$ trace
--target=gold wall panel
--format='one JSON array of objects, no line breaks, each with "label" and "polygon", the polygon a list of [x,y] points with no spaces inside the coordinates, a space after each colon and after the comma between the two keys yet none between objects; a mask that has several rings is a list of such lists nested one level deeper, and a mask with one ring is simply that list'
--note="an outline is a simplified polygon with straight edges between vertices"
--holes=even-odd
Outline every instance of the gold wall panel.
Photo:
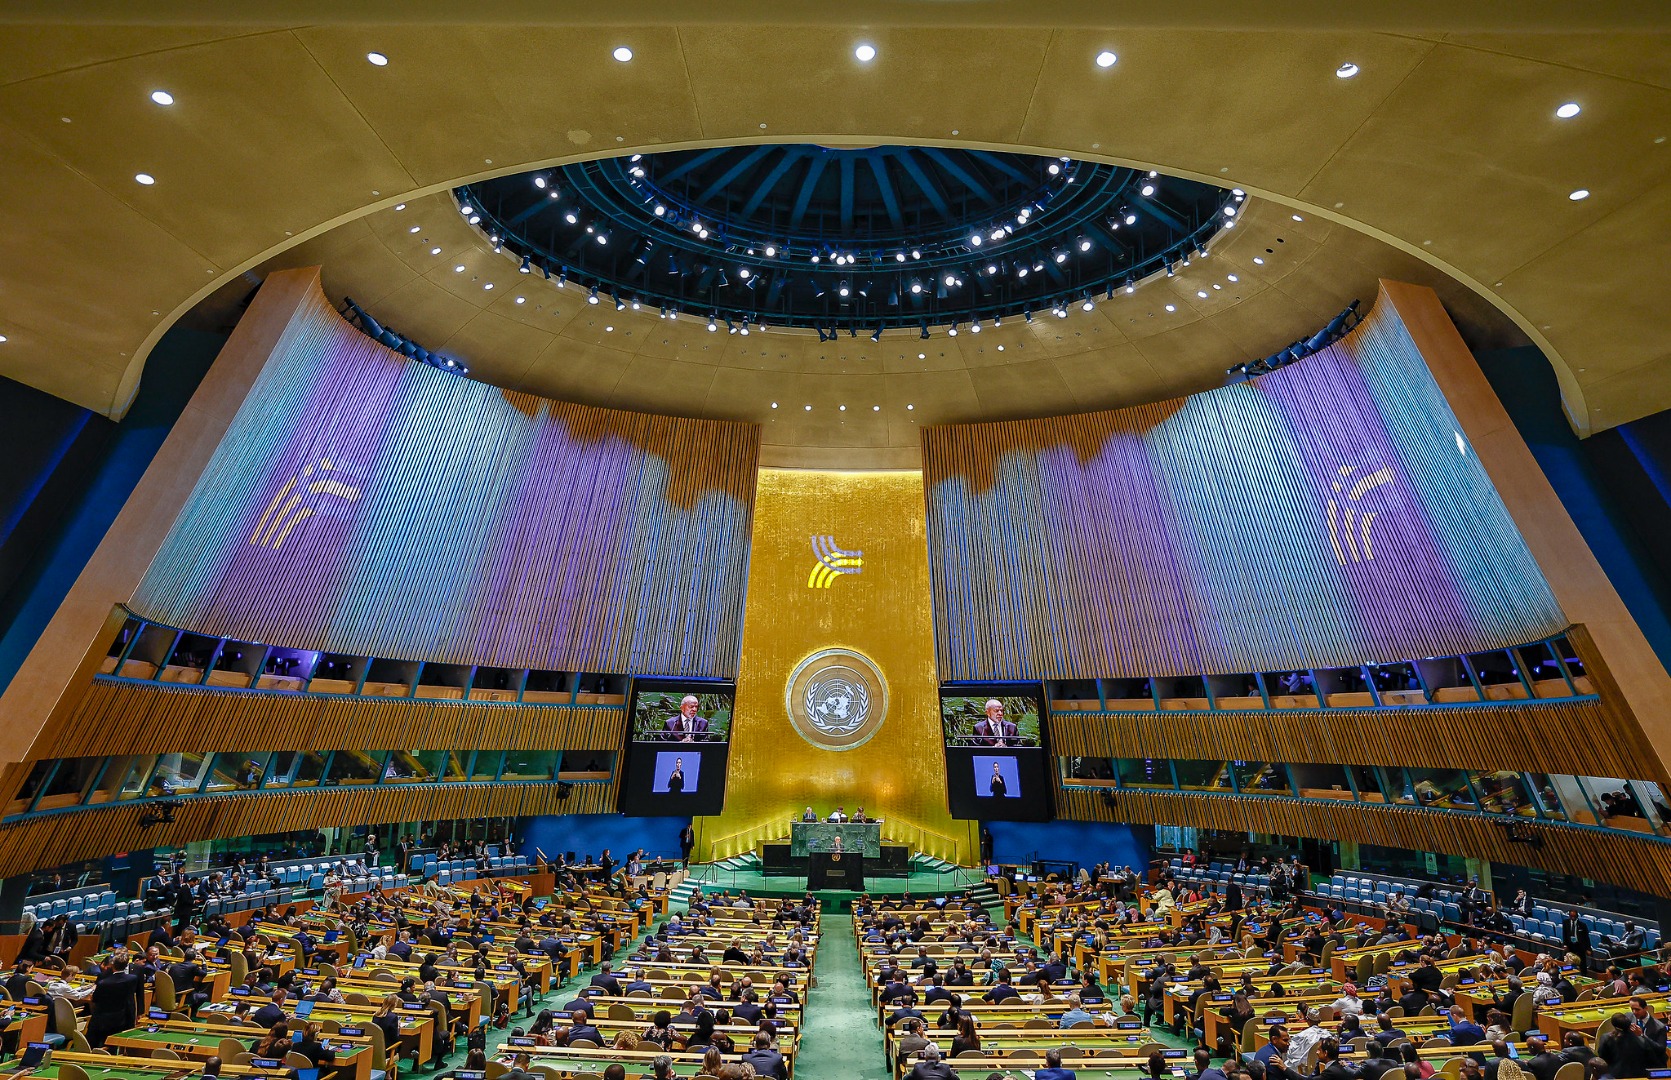
[{"label": "gold wall panel", "polygon": [[[761,469],[759,474],[725,810],[720,816],[697,820],[698,858],[720,858],[754,849],[763,841],[788,835],[788,821],[810,803],[823,816],[839,804],[885,818],[883,836],[913,849],[969,865],[979,856],[974,822],[953,821],[947,809],[931,616],[922,477],[916,472],[843,472]],[[786,709],[786,686],[806,658],[831,647],[853,650],[873,661],[887,683],[887,715],[874,735],[844,751],[820,748],[799,735]],[[830,537],[844,552],[863,552],[859,572],[815,575],[814,537]]]}]

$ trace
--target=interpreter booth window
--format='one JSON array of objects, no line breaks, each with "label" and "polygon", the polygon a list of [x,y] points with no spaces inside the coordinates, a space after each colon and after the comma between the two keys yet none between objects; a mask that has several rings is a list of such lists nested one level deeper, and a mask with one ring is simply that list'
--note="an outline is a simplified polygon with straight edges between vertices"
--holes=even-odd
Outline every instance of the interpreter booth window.
[{"label": "interpreter booth window", "polygon": [[[1525,777],[1528,792],[1543,817],[1555,820],[1569,820],[1570,816],[1566,802],[1559,790],[1559,783],[1565,780],[1576,795],[1576,784],[1568,777],[1559,777],[1541,773],[1528,773]],[[1582,806],[1582,798],[1575,805]]]},{"label": "interpreter booth window", "polygon": [[195,793],[203,781],[209,760],[208,755],[193,753],[172,753],[160,755],[146,795],[153,797],[167,797]]},{"label": "interpreter booth window", "polygon": [[1337,764],[1296,764],[1288,766],[1302,798],[1324,798],[1350,801],[1354,796],[1344,768]]},{"label": "interpreter booth window", "polygon": [[1437,769],[1409,768],[1411,790],[1418,805],[1439,809],[1478,809],[1464,772],[1453,769]]},{"label": "interpreter booth window", "polygon": [[321,783],[327,756],[320,751],[306,750],[302,751],[280,751],[273,754],[270,760],[266,782],[266,787],[314,787]]},{"label": "interpreter booth window", "polygon": [[1612,828],[1643,833],[1664,833],[1666,805],[1663,796],[1657,785],[1646,782],[1581,776],[1579,782],[1602,825]]},{"label": "interpreter booth window", "polygon": [[324,783],[328,785],[339,785],[346,786],[372,784],[382,778],[388,750],[339,750],[334,753]]},{"label": "interpreter booth window", "polygon": [[553,779],[561,753],[557,751],[543,750],[507,750],[501,779],[512,781],[547,781]]},{"label": "interpreter booth window", "polygon": [[1470,772],[1469,778],[1480,800],[1480,809],[1493,813],[1527,817],[1535,817],[1537,812],[1524,779],[1520,773],[1507,770]]},{"label": "interpreter booth window", "polygon": [[1174,763],[1179,786],[1186,790],[1228,791],[1232,789],[1229,764],[1221,761],[1180,760]]},{"label": "interpreter booth window", "polygon": [[203,793],[221,793],[256,790],[261,787],[272,754],[268,752],[240,753],[225,752],[215,755],[210,770],[210,774]]},{"label": "interpreter booth window", "polygon": [[1230,762],[1238,790],[1245,795],[1291,795],[1292,791],[1286,772],[1280,763],[1253,761]]},{"label": "interpreter booth window", "polygon": [[1081,756],[1060,759],[1066,779],[1078,781],[1093,781],[1105,783],[1114,782],[1116,760],[1108,758]]},{"label": "interpreter booth window", "polygon": [[49,809],[80,804],[95,775],[103,758],[76,758],[60,760],[57,770],[49,781],[37,805],[37,809]]},{"label": "interpreter booth window", "polygon": [[497,750],[480,750],[475,753],[470,769],[469,778],[473,781],[491,781],[498,777],[500,765],[504,755],[503,751]]},{"label": "interpreter booth window", "polygon": [[463,755],[455,751],[441,750],[395,750],[392,755],[385,771],[384,783],[424,783],[442,781],[461,780],[465,776]]},{"label": "interpreter booth window", "polygon": [[1126,788],[1175,789],[1175,784],[1170,762],[1162,759],[1120,759],[1118,769],[1119,785]]}]

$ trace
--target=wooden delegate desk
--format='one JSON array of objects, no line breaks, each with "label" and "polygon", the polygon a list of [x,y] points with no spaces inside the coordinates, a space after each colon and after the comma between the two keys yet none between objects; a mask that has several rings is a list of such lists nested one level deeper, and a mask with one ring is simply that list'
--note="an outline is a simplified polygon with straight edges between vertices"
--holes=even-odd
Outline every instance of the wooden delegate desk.
[{"label": "wooden delegate desk", "polygon": [[834,851],[834,839],[841,836],[843,849],[847,853],[855,853],[871,859],[881,859],[881,822],[854,823],[810,822],[795,821],[791,825],[791,858],[804,858],[816,853]]},{"label": "wooden delegate desk", "polygon": [[[1537,1028],[1547,1035],[1551,1044],[1557,1047],[1568,1031],[1579,1032],[1593,1042],[1599,1028],[1614,1015],[1629,1012],[1630,997],[1616,997],[1545,1007],[1534,1013]],[[1671,993],[1655,992],[1643,995],[1656,1015],[1662,1014],[1671,1003]]]},{"label": "wooden delegate desk", "polygon": [[[530,1054],[532,1068],[548,1070],[559,1078],[571,1078],[579,1074],[600,1075],[610,1063],[619,1062],[624,1066],[629,1077],[651,1076],[653,1060],[665,1053],[671,1059],[673,1075],[680,1077],[694,1077],[700,1072],[703,1055],[683,1052],[667,1052],[658,1047],[648,1051],[604,1048],[585,1050],[551,1047],[515,1048],[504,1047],[489,1060],[509,1067],[513,1064],[516,1051]],[[740,1053],[727,1056],[728,1061],[740,1061]],[[793,1060],[785,1058],[793,1077]]]},{"label": "wooden delegate desk", "polygon": [[17,1045],[20,1049],[30,1042],[42,1041],[46,1033],[48,1014],[47,1005],[31,1005],[9,1001],[0,1006],[0,1031],[14,1033],[17,1037]]},{"label": "wooden delegate desk", "polygon": [[[588,1002],[603,1016],[624,1021],[625,1015],[616,1006],[630,1009],[638,1022],[647,1024],[658,1011],[677,1012],[680,1005],[688,999],[688,989],[691,984],[683,984],[685,989],[681,990],[676,997],[591,997]],[[777,1020],[799,1033],[803,1028],[803,1005],[791,1003],[777,1006]],[[736,1002],[725,1001],[712,1003],[716,1007],[732,1008]]]},{"label": "wooden delegate desk", "polygon": [[[90,1080],[197,1080],[201,1075],[201,1065],[192,1061],[178,1061],[55,1050],[50,1061],[31,1070],[27,1075],[34,1080],[58,1080],[60,1065],[76,1064],[86,1072]],[[220,1074],[230,1080],[287,1080],[291,1071],[288,1067],[277,1070],[266,1070],[224,1062]],[[3,1066],[9,1071],[17,1071],[18,1060],[14,1059]]]},{"label": "wooden delegate desk", "polygon": [[[196,1023],[180,1021],[152,1021],[109,1037],[105,1046],[138,1056],[148,1056],[155,1050],[168,1048],[187,1060],[202,1061],[219,1056],[221,1040],[231,1038],[246,1048],[265,1033],[258,1027]],[[332,1066],[336,1076],[345,1080],[371,1080],[373,1054],[371,1037],[322,1036],[322,1041],[336,1052]]]},{"label": "wooden delegate desk", "polygon": [[[470,1028],[480,1023],[483,1012],[481,993],[473,984],[460,986],[450,983],[436,983],[431,993],[446,1004],[451,1019],[463,1018]],[[360,1003],[376,1006],[398,990],[398,985],[382,981],[338,976],[337,989],[347,997],[354,994],[361,994],[366,1000]]]},{"label": "wooden delegate desk", "polygon": [[[417,1051],[420,1063],[432,1060],[435,1041],[435,1017],[426,1010],[422,1011],[400,1009],[396,1011],[402,1048],[408,1052]],[[377,1006],[338,1005],[327,1002],[316,1002],[305,1020],[320,1023],[331,1022],[342,1028],[370,1028]],[[234,1003],[229,1001],[205,1005],[198,1013],[198,1021],[216,1022],[232,1014]],[[286,1001],[284,1009],[293,1029],[302,1021],[296,1018],[296,1001]],[[252,1026],[247,1029],[259,1035],[260,1028]]]}]

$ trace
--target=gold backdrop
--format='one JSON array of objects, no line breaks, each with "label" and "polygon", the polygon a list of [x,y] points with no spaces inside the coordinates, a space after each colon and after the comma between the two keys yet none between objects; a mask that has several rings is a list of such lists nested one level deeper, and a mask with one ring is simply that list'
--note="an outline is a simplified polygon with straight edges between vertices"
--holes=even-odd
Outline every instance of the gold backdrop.
[{"label": "gold backdrop", "polygon": [[[966,865],[978,858],[974,822],[953,821],[947,808],[931,618],[923,482],[918,472],[843,472],[760,469],[756,496],[740,669],[724,813],[697,821],[698,858],[716,859],[756,849],[761,842],[788,835],[788,822],[809,803],[824,817],[838,804],[884,818],[883,838]],[[887,681],[887,715],[880,729],[860,746],[840,751],[817,748],[796,732],[785,708],[785,686],[800,661],[825,648],[848,648],[870,657]],[[816,560],[811,538],[826,536],[846,552],[863,552],[859,572],[824,575],[829,587],[813,587]]]}]

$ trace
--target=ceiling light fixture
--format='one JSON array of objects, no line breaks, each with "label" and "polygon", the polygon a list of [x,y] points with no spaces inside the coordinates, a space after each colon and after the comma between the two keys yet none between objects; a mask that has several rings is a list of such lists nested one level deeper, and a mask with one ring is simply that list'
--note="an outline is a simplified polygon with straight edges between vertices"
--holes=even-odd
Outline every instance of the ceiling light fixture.
[{"label": "ceiling light fixture", "polygon": [[366,53],[366,58],[372,65],[381,67],[389,65],[389,59],[386,55],[379,52],[374,51]]},{"label": "ceiling light fixture", "polygon": [[1341,64],[1337,69],[1335,73],[1338,78],[1343,80],[1352,78],[1360,72],[1359,66],[1355,63],[1349,61]]},{"label": "ceiling light fixture", "polygon": [[1098,53],[1095,59],[1096,66],[1105,69],[1114,66],[1118,59],[1116,53],[1105,50]]},{"label": "ceiling light fixture", "polygon": [[875,47],[868,43],[862,43],[855,48],[854,53],[856,59],[863,63],[869,63],[876,57],[877,51]]},{"label": "ceiling light fixture", "polygon": [[1151,180],[1147,180],[1142,185],[1139,192],[1145,197],[1150,197],[1156,192],[1156,184]]},{"label": "ceiling light fixture", "polygon": [[1570,193],[1568,197],[1570,201],[1580,201],[1589,197],[1590,193],[1589,189],[1580,188]]},{"label": "ceiling light fixture", "polygon": [[624,63],[631,61],[633,58],[633,51],[628,47],[624,46],[620,46],[613,49],[612,56],[616,61]]},{"label": "ceiling light fixture", "polygon": [[150,95],[150,99],[156,104],[160,106],[169,106],[173,104],[175,99],[172,94],[164,90],[155,90]]},{"label": "ceiling light fixture", "polygon": [[155,180],[153,176],[147,173],[141,172],[136,174],[134,178],[136,182],[144,186],[150,186],[155,184]]},{"label": "ceiling light fixture", "polygon": [[1564,119],[1569,119],[1578,115],[1582,111],[1580,105],[1575,102],[1567,102],[1558,107],[1555,111],[1555,115],[1559,118]]}]

